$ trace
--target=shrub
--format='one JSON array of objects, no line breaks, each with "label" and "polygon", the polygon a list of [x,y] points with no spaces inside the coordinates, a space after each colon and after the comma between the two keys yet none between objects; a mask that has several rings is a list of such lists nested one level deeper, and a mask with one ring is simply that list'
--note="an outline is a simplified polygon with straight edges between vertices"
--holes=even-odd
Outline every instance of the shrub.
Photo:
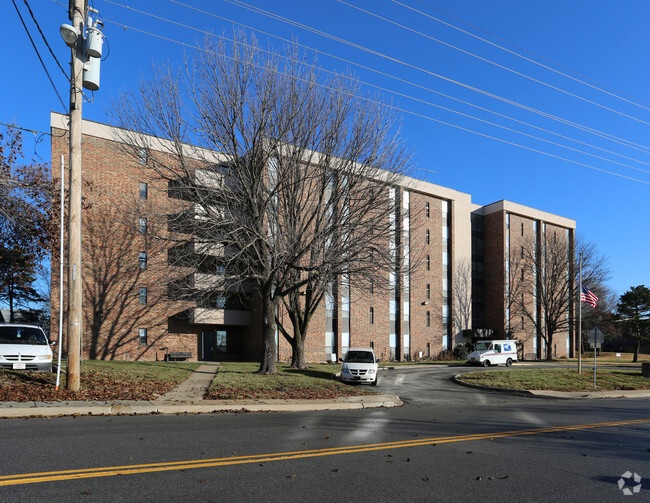
[{"label": "shrub", "polygon": [[454,347],[453,351],[454,359],[457,360],[466,360],[468,354],[466,346],[463,344],[458,344]]}]

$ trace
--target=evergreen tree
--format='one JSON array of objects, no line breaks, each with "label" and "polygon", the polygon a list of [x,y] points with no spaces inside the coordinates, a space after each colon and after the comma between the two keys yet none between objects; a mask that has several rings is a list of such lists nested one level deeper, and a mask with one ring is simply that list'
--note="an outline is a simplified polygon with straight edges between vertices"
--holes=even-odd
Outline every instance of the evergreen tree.
[{"label": "evergreen tree", "polygon": [[625,338],[635,341],[634,362],[638,362],[638,358],[641,342],[650,338],[650,289],[642,285],[633,287],[621,296],[617,308],[617,318],[623,322],[623,333]]}]

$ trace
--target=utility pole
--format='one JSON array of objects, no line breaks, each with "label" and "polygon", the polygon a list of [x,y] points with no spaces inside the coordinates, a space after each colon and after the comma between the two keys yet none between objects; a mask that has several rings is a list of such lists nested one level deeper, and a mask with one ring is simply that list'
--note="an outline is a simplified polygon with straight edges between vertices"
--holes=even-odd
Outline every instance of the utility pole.
[{"label": "utility pole", "polygon": [[69,149],[70,174],[69,179],[68,242],[68,312],[67,363],[67,389],[71,391],[78,391],[80,387],[80,364],[82,308],[81,256],[81,171],[82,153],[81,149],[82,105],[83,96],[82,89],[84,54],[84,25],[86,12],[85,5],[85,0],[70,0],[72,26],[79,32],[77,42],[72,49],[70,100]]},{"label": "utility pole", "polygon": [[96,21],[94,25],[88,16],[88,40],[86,40],[86,32],[87,0],[69,0],[69,15],[72,25],[63,24],[59,30],[65,42],[71,49],[70,109],[69,116],[69,159],[70,165],[68,223],[68,284],[67,361],[66,388],[71,391],[78,391],[80,387],[80,367],[83,311],[82,310],[82,259],[81,255],[82,245],[81,236],[82,186],[82,109],[83,95],[82,86],[94,91],[99,88],[99,69],[103,36],[100,31],[101,23]]}]

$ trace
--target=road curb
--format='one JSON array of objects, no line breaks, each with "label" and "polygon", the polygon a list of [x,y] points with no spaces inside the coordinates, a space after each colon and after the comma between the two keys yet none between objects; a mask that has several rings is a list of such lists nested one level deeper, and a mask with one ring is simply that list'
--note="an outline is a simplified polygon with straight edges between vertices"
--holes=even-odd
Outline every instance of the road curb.
[{"label": "road curb", "polygon": [[363,409],[370,408],[389,408],[401,406],[403,402],[396,395],[367,395],[369,396],[347,397],[331,400],[241,400],[155,401],[106,402],[102,403],[82,402],[49,403],[31,402],[0,402],[0,418],[18,418],[41,417],[135,415],[164,414],[193,414],[245,412],[284,412]]},{"label": "road curb", "polygon": [[625,390],[603,391],[589,391],[567,392],[544,390],[524,390],[512,388],[504,388],[487,386],[469,383],[460,380],[460,374],[453,377],[452,381],[463,386],[490,391],[507,392],[514,394],[524,394],[532,397],[543,398],[574,399],[581,399],[644,398],[650,398],[650,390]]},{"label": "road curb", "polygon": [[529,390],[524,390],[512,388],[504,388],[474,384],[465,382],[460,379],[461,375],[460,374],[452,377],[452,381],[458,384],[466,387],[484,390],[490,391],[509,392],[513,394],[520,394],[535,395]]}]

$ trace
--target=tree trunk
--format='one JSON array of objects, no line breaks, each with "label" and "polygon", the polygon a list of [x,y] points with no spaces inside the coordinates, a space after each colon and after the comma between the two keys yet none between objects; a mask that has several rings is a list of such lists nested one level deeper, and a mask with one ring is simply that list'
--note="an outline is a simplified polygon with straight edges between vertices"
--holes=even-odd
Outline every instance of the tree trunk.
[{"label": "tree trunk", "polygon": [[640,353],[641,338],[637,339],[634,353],[633,362],[633,363],[637,363],[638,361],[639,351]]},{"label": "tree trunk", "polygon": [[262,326],[262,353],[260,366],[257,373],[262,374],[276,374],[277,348],[275,337],[276,331],[276,315],[278,303],[277,297],[272,297],[267,294],[262,296],[263,315]]},{"label": "tree trunk", "polygon": [[546,346],[546,360],[549,361],[553,360],[553,350],[552,352],[553,346],[552,347],[553,339],[553,333],[548,333],[547,335]]},{"label": "tree trunk", "polygon": [[308,368],[306,364],[304,350],[304,338],[301,332],[296,332],[296,328],[294,326],[294,336],[292,340],[292,359],[291,368],[303,370]]}]

